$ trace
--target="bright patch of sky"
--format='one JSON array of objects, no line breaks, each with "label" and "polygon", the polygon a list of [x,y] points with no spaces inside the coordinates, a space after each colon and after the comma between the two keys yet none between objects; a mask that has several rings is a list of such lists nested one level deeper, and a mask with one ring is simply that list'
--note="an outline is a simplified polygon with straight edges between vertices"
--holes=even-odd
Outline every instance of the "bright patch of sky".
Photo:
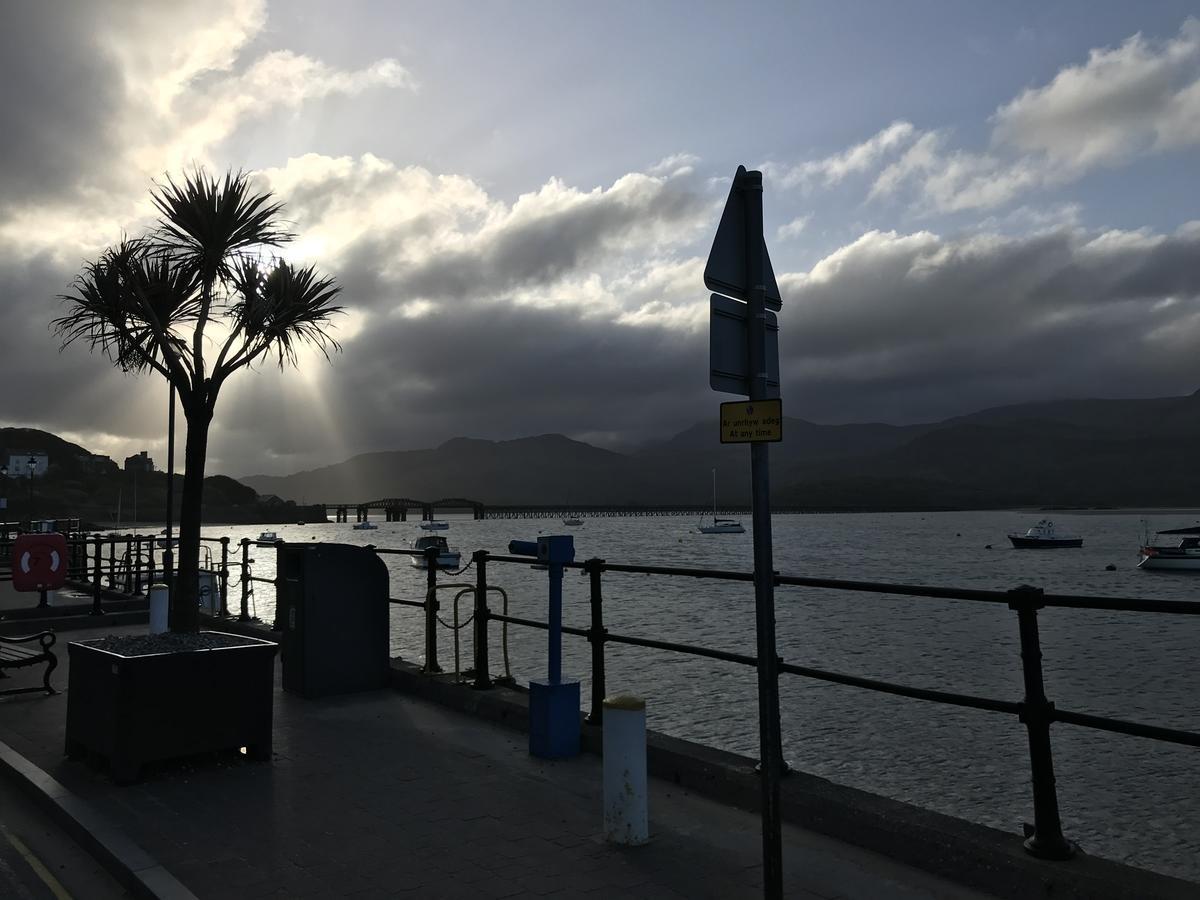
[{"label": "bright patch of sky", "polygon": [[[765,171],[766,235],[784,297],[781,346],[788,414],[826,421],[931,419],[1029,398],[1028,364],[1046,373],[1039,395],[1144,396],[1190,392],[1200,385],[1200,357],[1186,341],[1200,312],[1200,227],[1200,12],[1188,2],[938,3],[438,2],[224,0],[204,3],[20,4],[0,38],[0,102],[9,127],[0,163],[0,379],[43,373],[42,386],[0,408],[0,424],[31,424],[87,437],[109,451],[161,448],[160,385],[127,380],[77,348],[58,358],[44,325],[82,259],[147,221],[149,180],[193,162],[251,170],[284,201],[299,238],[286,252],[336,275],[354,312],[339,337],[346,353],[297,379],[242,374],[218,410],[211,460],[215,472],[286,471],[367,450],[432,445],[456,435],[501,438],[552,431],[609,438],[614,445],[665,436],[711,415],[721,397],[708,391],[703,264],[732,172],[739,163]],[[288,417],[316,396],[340,433],[302,434]],[[522,385],[546,379],[553,397],[533,408]]]}]

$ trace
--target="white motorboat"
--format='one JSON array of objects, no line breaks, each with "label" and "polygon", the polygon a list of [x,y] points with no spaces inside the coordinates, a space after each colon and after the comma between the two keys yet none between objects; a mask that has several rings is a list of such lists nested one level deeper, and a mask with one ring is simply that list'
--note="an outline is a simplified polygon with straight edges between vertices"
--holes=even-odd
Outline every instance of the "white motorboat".
[{"label": "white motorboat", "polygon": [[1162,535],[1180,536],[1178,544],[1166,544],[1152,543],[1147,539],[1143,541],[1139,551],[1140,557],[1138,569],[1177,571],[1200,571],[1200,525],[1185,528],[1155,532],[1156,537]]},{"label": "white motorboat", "polygon": [[578,517],[567,517],[562,519],[563,526],[580,526],[583,524],[583,520]]},{"label": "white motorboat", "polygon": [[354,530],[377,530],[378,525],[369,521],[356,522],[352,527]]},{"label": "white motorboat", "polygon": [[700,534],[741,534],[746,532],[740,521],[729,519],[718,519],[717,514],[716,470],[715,466],[712,471],[713,515],[711,523],[707,524],[703,522],[697,527]]},{"label": "white motorboat", "polygon": [[438,520],[427,520],[421,522],[419,526],[422,530],[429,531],[447,530],[449,527],[449,522]]},{"label": "white motorboat", "polygon": [[436,562],[437,568],[456,568],[460,565],[461,553],[448,545],[446,538],[440,535],[422,535],[412,542],[411,548],[415,551],[420,551],[420,555],[413,555],[411,562],[412,567],[428,569],[428,560],[425,552],[430,548],[436,548],[438,552]]},{"label": "white motorboat", "polygon": [[1023,534],[1009,533],[1008,537],[1016,549],[1025,549],[1080,548],[1084,542],[1081,536],[1058,530],[1052,520],[1042,519]]},{"label": "white motorboat", "polygon": [[262,531],[257,539],[259,542],[274,542],[278,540],[278,537],[275,531]]}]

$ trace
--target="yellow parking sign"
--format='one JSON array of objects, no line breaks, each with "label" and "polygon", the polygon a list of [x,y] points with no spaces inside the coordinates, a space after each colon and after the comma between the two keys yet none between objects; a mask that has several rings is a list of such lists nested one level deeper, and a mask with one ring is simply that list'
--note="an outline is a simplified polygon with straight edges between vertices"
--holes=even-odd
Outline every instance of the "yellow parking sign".
[{"label": "yellow parking sign", "polygon": [[720,403],[721,443],[774,442],[782,441],[782,405],[780,399],[751,401],[747,400]]}]

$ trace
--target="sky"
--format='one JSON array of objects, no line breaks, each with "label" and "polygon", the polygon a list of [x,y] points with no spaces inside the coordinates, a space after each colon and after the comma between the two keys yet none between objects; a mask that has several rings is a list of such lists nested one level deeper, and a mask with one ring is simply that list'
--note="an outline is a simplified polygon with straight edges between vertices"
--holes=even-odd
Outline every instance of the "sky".
[{"label": "sky", "polygon": [[1194,2],[745,2],[387,2],[383,0],[52,3],[0,0],[0,116],[0,424],[43,428],[117,459],[143,449],[165,462],[167,389],[159,376],[127,376],[80,345],[61,350],[49,327],[83,262],[150,225],[152,184],[196,165],[246,171],[281,200],[296,239],[282,254],[333,276],[343,288],[335,357],[303,354],[298,371],[265,366],[233,376],[222,394],[210,434],[209,473],[288,474],[376,450],[432,447],[454,436],[502,439],[556,432],[617,450],[659,440],[715,415],[724,395],[708,388],[708,295],[701,275],[733,173],[740,163],[764,172],[765,236],[784,302],[778,317],[784,414],[822,423],[932,421],[992,406],[1063,397],[1145,397],[1187,394],[1200,388],[1200,20]]}]

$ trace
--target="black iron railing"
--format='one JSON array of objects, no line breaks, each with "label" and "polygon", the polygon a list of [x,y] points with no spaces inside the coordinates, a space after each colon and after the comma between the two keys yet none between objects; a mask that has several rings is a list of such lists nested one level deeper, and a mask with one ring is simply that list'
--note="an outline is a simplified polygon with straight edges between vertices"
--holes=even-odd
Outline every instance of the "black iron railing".
[{"label": "black iron railing", "polygon": [[[1045,695],[1037,611],[1047,607],[1117,611],[1143,614],[1200,615],[1200,603],[1194,602],[1047,594],[1035,587],[1021,586],[1007,592],[775,575],[775,585],[906,596],[915,598],[1002,604],[1016,613],[1024,691],[1022,700],[1007,700],[918,687],[777,661],[781,673],[915,699],[1017,716],[1026,729],[1033,789],[1034,822],[1024,846],[1031,854],[1048,859],[1065,859],[1073,854],[1073,845],[1063,836],[1054,774],[1050,726],[1058,722],[1200,748],[1200,733],[1057,708]],[[623,644],[691,655],[757,668],[755,656],[674,641],[610,632],[603,623],[603,575],[617,573],[752,582],[753,573],[695,568],[614,564],[598,558],[566,566],[583,571],[589,577],[591,622],[588,628],[563,626],[562,633],[587,639],[591,646],[591,692],[588,722],[603,726],[603,699],[606,693],[605,646]],[[477,573],[472,617],[474,646],[473,686],[484,690],[493,684],[489,674],[489,624],[493,622],[548,631],[549,623],[492,611],[487,603],[489,565],[502,564],[530,565],[530,558],[477,552],[471,557]],[[424,601],[392,599],[396,603],[426,608],[426,672],[437,673],[436,571],[430,569],[430,588]]]},{"label": "black iron railing", "polygon": [[[1200,748],[1200,733],[1059,708],[1045,695],[1038,611],[1044,608],[1115,611],[1143,615],[1200,615],[1200,602],[1053,594],[1025,585],[1006,591],[996,591],[780,575],[775,573],[775,585],[950,601],[1001,604],[1016,614],[1024,689],[1021,700],[1008,700],[919,687],[778,661],[780,673],[920,700],[1016,716],[1026,728],[1033,790],[1034,822],[1025,844],[1031,854],[1050,859],[1066,859],[1074,847],[1063,835],[1054,775],[1050,725],[1061,723]],[[423,598],[388,598],[393,605],[422,608],[426,674],[440,674],[438,638],[439,626],[453,630],[457,673],[460,629],[472,628],[474,669],[468,672],[474,687],[484,690],[509,677],[506,629],[510,626],[548,630],[550,623],[509,614],[507,593],[488,581],[494,564],[530,565],[530,558],[476,551],[467,566],[453,573],[438,568],[435,548],[424,552],[427,571]],[[602,727],[606,683],[605,646],[621,644],[689,655],[757,668],[756,656],[658,638],[610,632],[604,625],[604,575],[627,574],[748,582],[753,582],[753,573],[711,569],[610,563],[600,558],[566,565],[583,572],[589,579],[590,627],[563,626],[562,633],[586,639],[591,645],[591,692],[587,721]],[[155,571],[155,535],[68,535],[70,572],[79,582],[92,583],[95,611],[100,611],[102,589],[137,594]],[[284,548],[284,541],[260,541],[240,539],[241,620],[252,619],[249,607],[255,582],[279,586],[279,577],[254,576],[251,547]],[[490,675],[489,629],[492,622],[501,623],[506,678],[494,679]],[[230,538],[202,538],[206,543],[219,545],[222,613],[227,614]],[[441,620],[439,590],[456,589],[454,622]],[[456,601],[465,594],[473,596],[471,615],[460,621]],[[377,554],[417,556],[423,551],[371,547]],[[439,581],[440,574],[458,578],[474,567],[474,582]],[[11,540],[0,534],[0,566],[5,565]],[[503,595],[503,613],[491,610],[488,595]],[[12,577],[0,567],[0,581]]]}]

